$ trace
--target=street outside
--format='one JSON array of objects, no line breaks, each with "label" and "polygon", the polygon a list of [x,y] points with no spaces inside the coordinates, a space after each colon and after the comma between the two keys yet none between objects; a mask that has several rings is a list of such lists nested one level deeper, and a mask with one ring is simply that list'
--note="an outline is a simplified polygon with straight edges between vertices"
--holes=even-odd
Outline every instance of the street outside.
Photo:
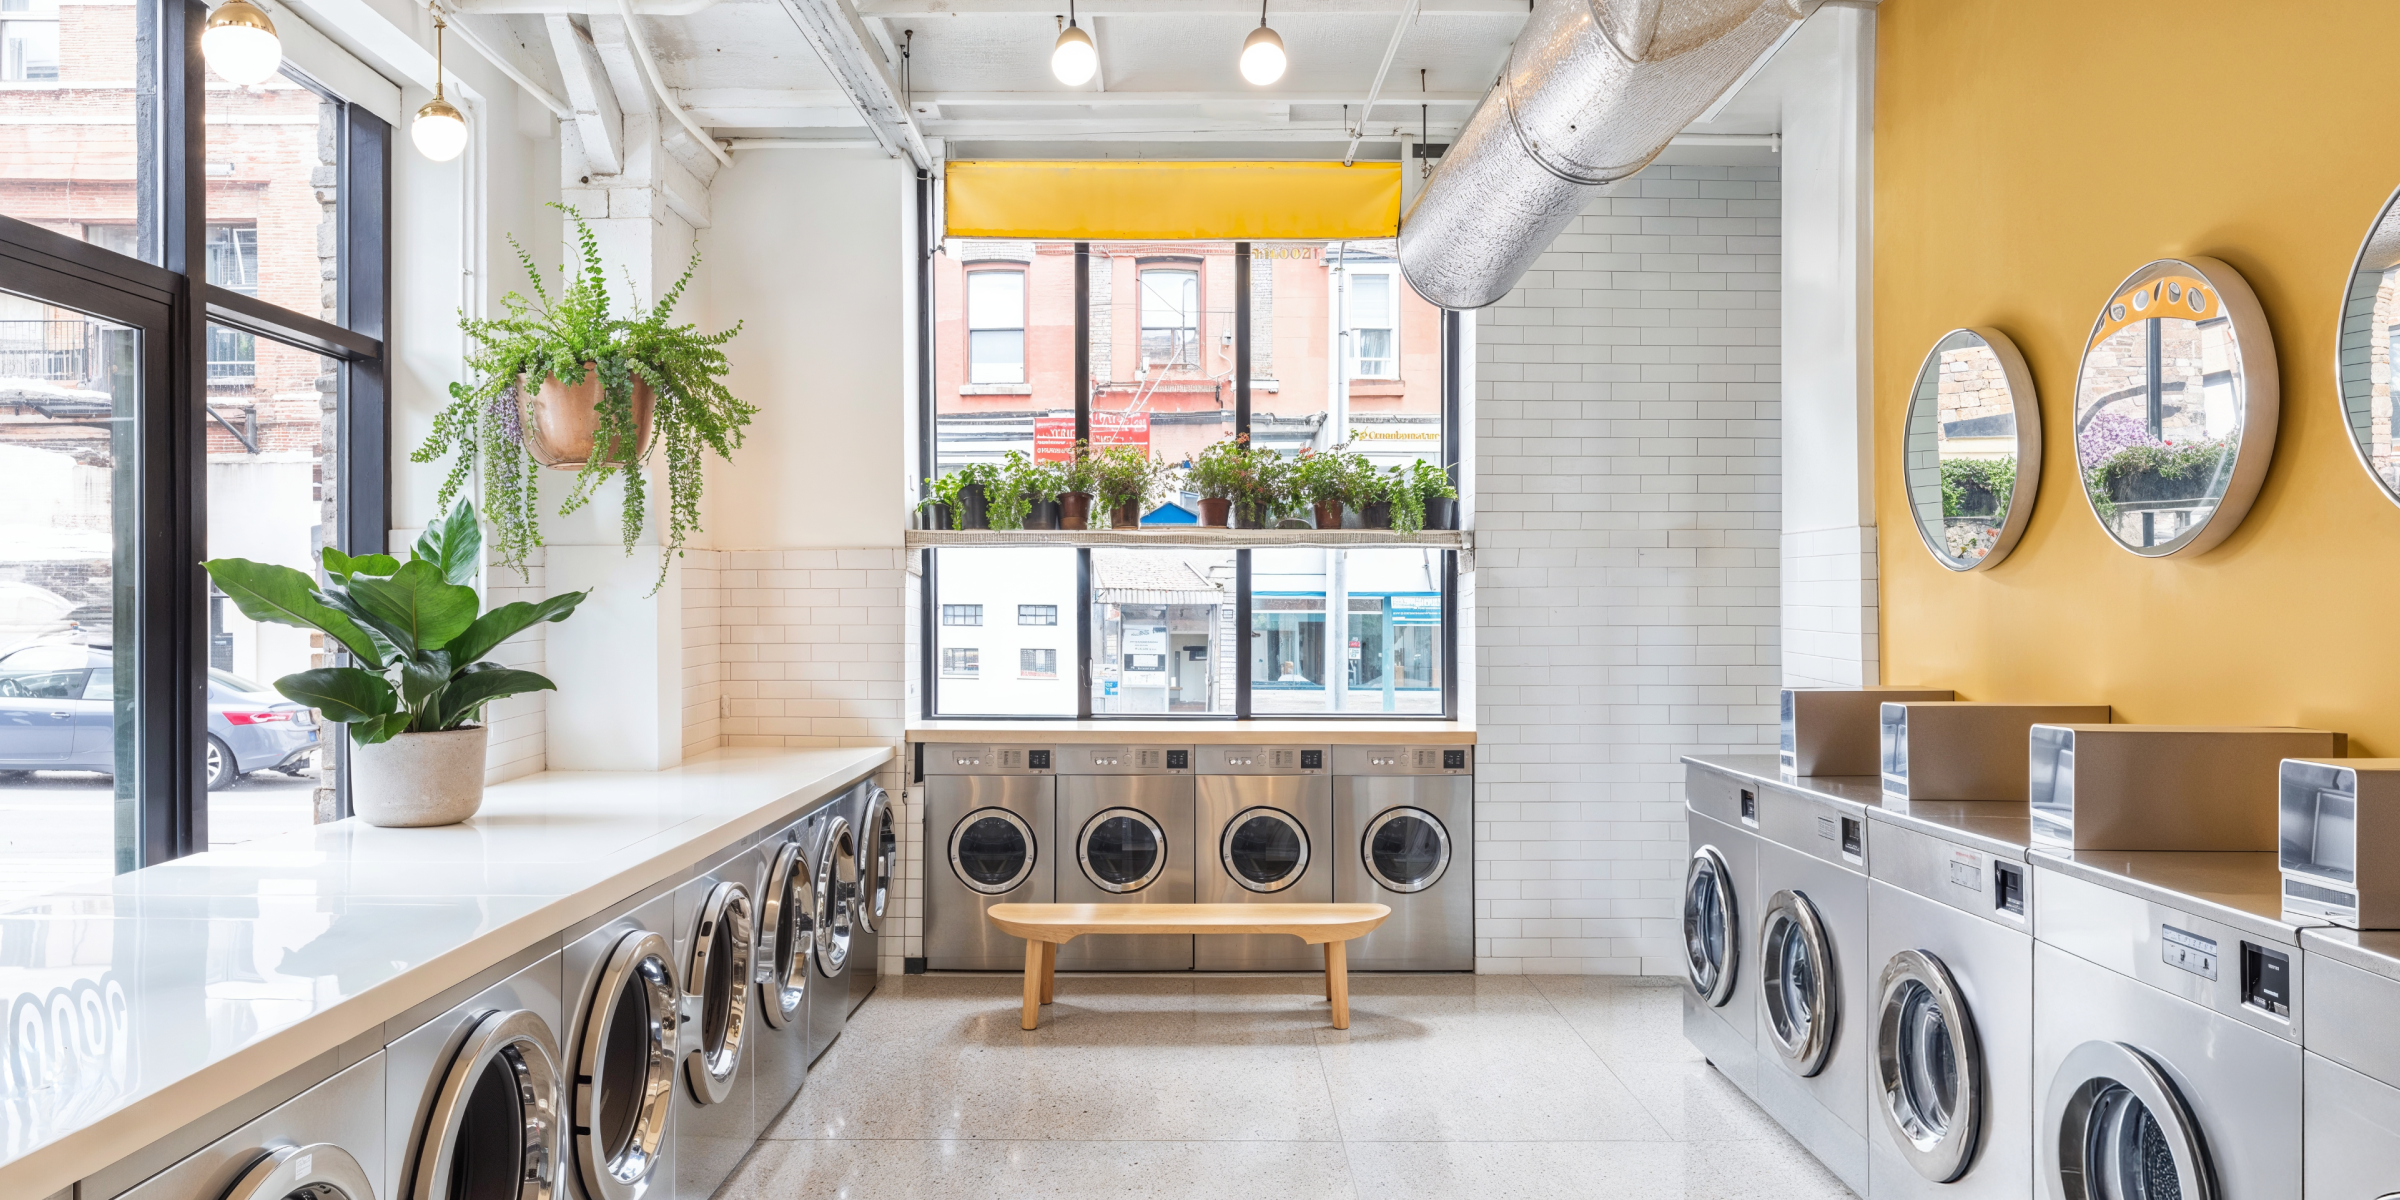
[{"label": "street outside", "polygon": [[[66,887],[85,886],[108,877],[113,871],[114,785],[108,776],[78,772],[40,772],[0,777],[0,909],[25,898]],[[207,793],[209,848],[215,850],[312,825],[317,772],[312,768],[295,777],[264,770],[244,777],[225,790]]]}]

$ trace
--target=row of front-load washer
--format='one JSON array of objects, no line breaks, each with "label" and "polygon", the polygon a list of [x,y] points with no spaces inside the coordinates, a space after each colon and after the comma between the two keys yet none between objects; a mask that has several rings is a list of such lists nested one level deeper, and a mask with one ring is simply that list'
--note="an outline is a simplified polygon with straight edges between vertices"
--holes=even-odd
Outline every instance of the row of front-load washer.
[{"label": "row of front-load washer", "polygon": [[[776,1115],[800,1093],[807,1071],[875,985],[876,939],[887,918],[898,851],[895,819],[883,789],[867,779],[674,880],[667,881],[386,1024],[382,1048],[131,1186],[81,1194],[140,1200],[700,1200],[713,1194]],[[117,1175],[175,1151],[173,1138],[122,1165]]]},{"label": "row of front-load washer", "polygon": [[[934,970],[1018,970],[1023,966],[1022,943],[995,930],[984,913],[998,903],[1189,903],[1384,902],[1394,910],[1382,927],[1347,945],[1349,969],[1447,971],[1473,968],[1472,751],[1464,746],[924,745],[929,857],[946,856],[927,868],[926,965]],[[1067,970],[1313,970],[1323,965],[1314,948],[1288,936],[1105,935],[1079,938],[1060,949],[1058,967]]]},{"label": "row of front-load washer", "polygon": [[1713,1064],[1859,1195],[2068,1200],[2392,1200],[2400,1190],[2400,940],[2400,935],[2325,928],[2284,911],[2275,853],[2035,850],[2025,804],[1981,801],[1884,805],[1876,778],[1782,778],[1772,757],[1686,759],[1690,856],[1683,916],[1689,971],[1684,1030]]}]

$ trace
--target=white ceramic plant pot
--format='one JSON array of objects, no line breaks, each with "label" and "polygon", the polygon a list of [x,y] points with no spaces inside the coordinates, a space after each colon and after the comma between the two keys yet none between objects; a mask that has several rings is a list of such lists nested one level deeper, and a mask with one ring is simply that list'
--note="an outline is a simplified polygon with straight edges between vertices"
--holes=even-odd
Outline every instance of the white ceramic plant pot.
[{"label": "white ceramic plant pot", "polygon": [[454,730],[398,734],[387,741],[370,745],[353,744],[351,756],[351,795],[354,815],[377,827],[419,827],[455,824],[476,814],[483,799],[488,728],[478,725]]}]

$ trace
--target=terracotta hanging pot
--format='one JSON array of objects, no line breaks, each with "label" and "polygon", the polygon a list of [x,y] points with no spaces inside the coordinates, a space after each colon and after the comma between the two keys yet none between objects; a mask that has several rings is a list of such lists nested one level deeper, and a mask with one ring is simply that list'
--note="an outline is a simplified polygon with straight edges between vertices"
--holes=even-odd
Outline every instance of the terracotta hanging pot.
[{"label": "terracotta hanging pot", "polygon": [[1228,526],[1232,503],[1231,498],[1216,498],[1204,497],[1199,501],[1201,525],[1221,528]]},{"label": "terracotta hanging pot", "polygon": [[[597,410],[604,395],[603,384],[595,364],[587,363],[583,382],[567,385],[554,376],[546,377],[539,388],[519,387],[522,445],[530,457],[543,466],[563,470],[581,470],[593,456],[593,447],[601,421]],[[631,401],[636,432],[637,450],[628,456],[619,446],[611,446],[607,461],[618,463],[638,461],[650,442],[656,395],[648,383],[637,376],[633,381]]]}]

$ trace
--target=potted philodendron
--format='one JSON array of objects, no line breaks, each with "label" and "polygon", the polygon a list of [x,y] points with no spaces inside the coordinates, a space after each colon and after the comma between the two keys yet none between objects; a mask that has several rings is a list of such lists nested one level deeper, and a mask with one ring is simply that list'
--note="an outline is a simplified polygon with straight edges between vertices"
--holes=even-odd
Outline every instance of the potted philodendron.
[{"label": "potted philodendron", "polygon": [[706,453],[730,460],[756,410],[724,386],[731,368],[722,348],[742,326],[710,335],[672,321],[673,311],[700,260],[696,250],[684,274],[650,307],[614,315],[597,238],[576,209],[553,203],[575,224],[581,262],[554,297],[530,255],[518,247],[535,299],[509,292],[500,318],[461,318],[461,329],[475,345],[466,360],[475,382],[450,384],[450,398],[412,459],[423,464],[456,454],[436,501],[445,509],[479,471],[498,558],[524,577],[532,550],[540,546],[538,483],[543,467],[576,472],[560,515],[582,508],[612,477],[623,481],[621,536],[629,554],[648,521],[650,482],[644,465],[663,445],[665,464],[660,582],[689,535],[698,532]]},{"label": "potted philodendron", "polygon": [[488,729],[481,721],[485,705],[503,697],[555,688],[547,677],[484,659],[505,640],[538,623],[565,620],[589,593],[570,592],[535,603],[514,602],[485,611],[472,582],[483,558],[483,540],[472,505],[462,499],[444,520],[426,530],[404,563],[387,554],[351,556],[329,547],[322,552],[323,584],[291,567],[239,559],[214,559],[203,564],[214,582],[250,619],[321,632],[359,665],[318,668],[283,676],[273,683],[278,693],[349,727],[353,745],[351,787],[353,811],[370,825],[398,827],[450,825],[473,816],[482,802]]},{"label": "potted philodendron", "polygon": [[1209,445],[1187,461],[1184,471],[1185,484],[1199,496],[1200,522],[1203,526],[1228,527],[1235,497],[1241,492],[1250,468],[1246,434]]},{"label": "potted philodendron", "polygon": [[1138,529],[1143,507],[1164,477],[1165,464],[1151,456],[1146,447],[1135,445],[1113,445],[1093,456],[1095,498],[1100,509],[1110,514],[1112,529]]},{"label": "potted philodendron", "polygon": [[1071,449],[1068,460],[1061,465],[1057,482],[1061,529],[1074,531],[1088,530],[1096,486],[1097,464],[1087,440],[1079,439]]}]

